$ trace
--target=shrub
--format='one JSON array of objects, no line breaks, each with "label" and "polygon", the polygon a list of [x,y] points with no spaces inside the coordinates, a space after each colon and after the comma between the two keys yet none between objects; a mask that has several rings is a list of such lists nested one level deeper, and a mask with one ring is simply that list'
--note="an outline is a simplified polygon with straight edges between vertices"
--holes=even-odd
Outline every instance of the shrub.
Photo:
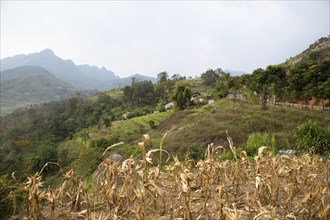
[{"label": "shrub", "polygon": [[7,175],[2,175],[4,176],[0,176],[0,216],[1,219],[6,219],[11,216],[11,215],[13,212],[13,203],[9,197],[10,190],[9,186],[13,183],[8,180]]},{"label": "shrub", "polygon": [[330,153],[330,127],[323,127],[321,126],[317,123],[313,121],[310,120],[298,126],[295,133],[295,136],[297,144],[298,150],[303,151],[314,152],[312,153],[323,154]]},{"label": "shrub", "polygon": [[157,110],[157,111],[161,112],[165,112],[166,111],[165,106],[166,103],[161,99],[160,99],[158,103],[156,108]]},{"label": "shrub", "polygon": [[201,159],[204,159],[205,150],[201,147],[196,145],[192,145],[188,147],[188,153],[190,157],[191,158],[197,161]]},{"label": "shrub", "polygon": [[253,133],[249,135],[246,144],[241,148],[247,152],[248,156],[253,156],[257,154],[258,150],[261,146],[266,146],[272,148],[273,152],[275,151],[275,139],[274,134],[271,138],[267,133],[262,133],[256,132],[258,133]]},{"label": "shrub", "polygon": [[57,153],[58,163],[63,167],[65,167],[70,166],[73,161],[79,156],[80,152],[84,150],[86,148],[82,143],[75,140],[69,140],[65,142],[64,142],[59,145]]},{"label": "shrub", "polygon": [[128,158],[129,157],[133,156],[136,157],[140,156],[140,152],[138,147],[136,146],[126,146],[122,147],[119,151],[120,151],[119,153],[124,156]]},{"label": "shrub", "polygon": [[149,120],[148,123],[151,129],[155,129],[157,127],[155,121],[153,120]]},{"label": "shrub", "polygon": [[99,139],[92,140],[90,143],[90,147],[94,148],[105,149],[109,146],[111,145],[111,141],[107,139],[103,138],[97,138]]},{"label": "shrub", "polygon": [[96,169],[100,163],[101,162],[100,155],[103,153],[94,149],[88,148],[84,151],[80,152],[80,153],[77,159],[72,164],[75,171],[78,175],[84,176],[92,174]]},{"label": "shrub", "polygon": [[234,155],[232,151],[231,151],[229,148],[225,154],[221,156],[219,161],[223,161],[232,160],[234,159]]}]

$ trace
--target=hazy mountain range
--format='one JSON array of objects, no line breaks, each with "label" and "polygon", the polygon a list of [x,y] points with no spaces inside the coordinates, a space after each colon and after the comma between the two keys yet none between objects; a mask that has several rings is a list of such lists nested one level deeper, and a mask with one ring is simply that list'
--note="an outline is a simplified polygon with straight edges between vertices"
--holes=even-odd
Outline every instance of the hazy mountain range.
[{"label": "hazy mountain range", "polygon": [[[34,53],[26,55],[18,55],[11,57],[5,58],[1,60],[1,71],[17,67],[26,66],[36,66],[43,67],[56,77],[61,80],[68,83],[77,89],[82,90],[106,90],[120,86],[130,85],[131,81],[131,78],[136,76],[121,78],[115,75],[112,71],[108,70],[104,67],[100,68],[95,66],[83,65],[76,65],[73,61],[69,60],[64,60],[61,58],[56,56],[53,51],[49,49],[46,49],[38,53]],[[138,75],[136,78],[140,80],[151,80],[156,83],[156,78],[150,77],[146,77],[142,75]]]},{"label": "hazy mountain range", "polygon": [[33,66],[23,66],[5,70],[0,72],[1,81],[0,85],[1,97],[0,101],[1,107],[1,115],[12,112],[15,109],[19,107],[23,107],[28,105],[41,103],[46,102],[59,100],[68,98],[76,94],[77,90],[70,85],[70,84],[59,79],[43,67]]},{"label": "hazy mountain range", "polygon": [[236,70],[231,70],[225,69],[224,72],[229,73],[230,73],[231,76],[239,76],[245,74],[247,74],[247,72]]},{"label": "hazy mountain range", "polygon": [[1,79],[0,83],[1,91],[1,115],[11,112],[18,107],[23,107],[28,105],[70,98],[79,92],[82,96],[93,94],[99,91],[109,90],[113,88],[126,86],[131,84],[133,76],[137,81],[150,80],[154,83],[158,80],[155,78],[136,74],[130,77],[121,78],[115,75],[112,71],[108,70],[104,67],[100,68],[95,66],[85,65],[76,65],[72,60],[65,60],[55,55],[53,51],[48,48],[40,52],[24,55],[24,54],[6,58],[1,60],[1,69],[0,73]]}]

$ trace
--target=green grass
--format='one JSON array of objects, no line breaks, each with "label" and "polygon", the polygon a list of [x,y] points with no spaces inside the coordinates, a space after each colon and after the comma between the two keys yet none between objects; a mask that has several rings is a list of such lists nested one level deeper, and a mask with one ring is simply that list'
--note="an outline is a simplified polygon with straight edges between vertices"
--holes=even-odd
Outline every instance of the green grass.
[{"label": "green grass", "polygon": [[[262,110],[260,105],[246,103],[225,99],[221,99],[212,104],[176,112],[172,111],[168,112],[156,113],[130,119],[113,122],[111,128],[98,130],[96,129],[92,130],[93,138],[110,137],[110,136],[117,137],[119,141],[123,141],[125,144],[112,151],[127,154],[134,150],[141,139],[142,134],[149,134],[151,138],[149,148],[158,148],[160,141],[164,134],[174,126],[178,127],[175,130],[168,134],[164,142],[164,149],[174,155],[176,154],[183,158],[190,146],[195,145],[206,149],[208,144],[211,143],[228,147],[226,130],[232,138],[236,147],[240,147],[246,144],[249,135],[253,133],[267,133],[271,138],[274,134],[276,141],[276,148],[295,148],[294,132],[298,125],[309,120],[318,121],[321,125],[326,126],[330,124],[330,112],[312,111],[305,109],[295,109],[273,106],[269,106],[267,110]],[[156,128],[151,128],[149,122],[151,120],[155,122]]]},{"label": "green grass", "polygon": [[167,120],[162,123],[159,127],[170,127],[170,123],[176,123],[178,129],[172,132],[167,138],[165,142],[165,146],[171,153],[178,154],[182,157],[188,146],[193,144],[206,148],[208,143],[214,143],[218,145],[228,146],[227,139],[226,130],[233,139],[235,146],[239,147],[245,143],[249,135],[256,132],[267,133],[271,136],[274,135],[278,148],[288,148],[288,143],[293,147],[295,147],[293,136],[295,130],[298,125],[310,119],[317,121],[324,125],[330,124],[330,116],[328,112],[308,111],[310,110],[283,108],[270,106],[267,110],[262,110],[260,105],[251,104],[236,102],[224,99],[216,102],[214,105],[206,106],[192,110],[188,110],[174,114]]}]

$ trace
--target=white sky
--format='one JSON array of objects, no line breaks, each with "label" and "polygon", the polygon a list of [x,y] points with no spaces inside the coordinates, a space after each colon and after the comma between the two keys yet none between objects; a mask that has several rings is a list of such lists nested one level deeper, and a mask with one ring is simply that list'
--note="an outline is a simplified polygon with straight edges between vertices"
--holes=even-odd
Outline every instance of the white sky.
[{"label": "white sky", "polygon": [[52,49],[56,55],[64,59],[70,59],[77,64],[86,64],[106,67],[120,76],[126,76],[138,73],[155,77],[160,71],[166,71],[171,75],[177,73],[187,76],[195,76],[205,72],[209,68],[217,68],[237,70],[250,72],[259,67],[264,68],[268,65],[281,63],[286,59],[301,52],[320,37],[327,37],[330,33],[329,15],[330,7],[329,1],[191,1],[43,1],[1,1],[1,59],[9,56],[38,52],[46,48]]}]

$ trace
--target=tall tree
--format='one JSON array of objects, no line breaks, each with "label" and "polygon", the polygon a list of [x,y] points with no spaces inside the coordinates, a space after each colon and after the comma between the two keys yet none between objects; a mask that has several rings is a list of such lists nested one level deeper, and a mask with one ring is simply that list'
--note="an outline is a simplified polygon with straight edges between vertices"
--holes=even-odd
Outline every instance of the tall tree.
[{"label": "tall tree", "polygon": [[182,110],[186,108],[190,105],[191,97],[192,95],[190,87],[188,84],[178,83],[176,83],[175,88],[174,94],[172,97],[172,99],[176,108],[180,110]]},{"label": "tall tree", "polygon": [[202,78],[204,84],[208,86],[210,86],[215,85],[218,78],[219,78],[219,74],[215,71],[212,69],[208,69],[206,72],[201,74],[201,78]]},{"label": "tall tree", "polygon": [[169,74],[165,71],[162,72],[157,75],[158,83],[160,83],[164,82],[168,80]]},{"label": "tall tree", "polygon": [[229,92],[229,90],[231,82],[231,77],[229,73],[224,72],[220,69],[217,69],[217,71],[219,74],[219,76],[216,82],[216,85],[217,95],[221,98],[225,97]]},{"label": "tall tree", "polygon": [[252,75],[252,82],[250,86],[251,89],[259,94],[261,100],[264,107],[266,103],[269,98],[274,95],[277,99],[283,99],[284,89],[287,84],[287,80],[286,73],[284,67],[278,66],[269,66],[264,70],[260,68],[255,70]]}]

